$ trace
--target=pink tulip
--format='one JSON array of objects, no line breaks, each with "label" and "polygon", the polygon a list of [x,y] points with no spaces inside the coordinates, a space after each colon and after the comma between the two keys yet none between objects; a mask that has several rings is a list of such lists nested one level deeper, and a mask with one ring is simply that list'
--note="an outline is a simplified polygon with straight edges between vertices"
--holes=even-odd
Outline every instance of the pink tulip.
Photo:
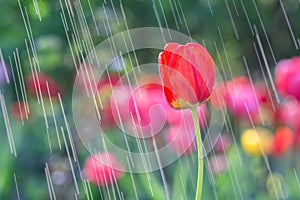
[{"label": "pink tulip", "polygon": [[[194,128],[192,116],[190,111],[188,110],[179,110],[171,109],[168,113],[168,120],[170,123],[170,127],[167,129],[166,134],[166,139],[168,144],[174,152],[180,155],[184,154],[188,154],[196,150],[195,139],[195,130]],[[207,110],[205,106],[206,105],[202,105],[198,107],[197,112],[198,110],[199,121],[200,127],[204,127],[206,122]]]},{"label": "pink tulip", "polygon": [[195,137],[195,132],[193,126],[190,126],[193,124],[188,124],[184,123],[183,125],[179,126],[171,126],[166,132],[166,139],[168,144],[173,152],[179,155],[185,154],[189,154],[195,151],[196,150]]},{"label": "pink tulip", "polygon": [[110,102],[114,121],[121,127],[123,124],[127,124],[128,121],[132,121],[131,118],[131,116],[129,110],[129,101],[132,95],[132,92],[129,86],[125,84],[121,84],[123,85],[117,85],[113,90]]},{"label": "pink tulip", "polygon": [[215,152],[218,153],[223,153],[225,152],[231,147],[232,143],[232,138],[230,134],[228,133],[223,133],[225,134],[221,134],[216,143],[214,147]]},{"label": "pink tulip", "polygon": [[279,124],[284,125],[288,125],[292,127],[296,130],[299,129],[300,131],[300,120],[299,122],[300,116],[300,104],[297,100],[293,99],[289,99],[285,101],[282,106],[278,108],[276,115],[277,120]]},{"label": "pink tulip", "polygon": [[86,176],[89,181],[96,185],[103,187],[111,185],[117,181],[122,177],[124,173],[116,169],[120,169],[122,168],[121,164],[117,161],[114,155],[110,153],[106,153],[102,152],[94,155],[92,155],[86,159],[85,164],[85,168],[84,166]]},{"label": "pink tulip", "polygon": [[294,96],[299,102],[300,98],[300,89],[299,91],[300,85],[300,57],[293,57],[293,58],[281,60],[277,65],[275,71],[275,81],[276,87],[280,95],[284,97],[290,95]]},{"label": "pink tulip", "polygon": [[226,155],[222,154],[218,154],[220,155],[213,156],[210,158],[209,163],[210,168],[213,174],[219,174],[227,170],[228,168],[228,164],[226,159]]},{"label": "pink tulip", "polygon": [[259,102],[260,104],[258,93],[247,77],[239,77],[233,79],[227,84],[225,98],[227,107],[230,112],[236,117],[248,117],[248,116],[252,117],[256,115],[259,109]]},{"label": "pink tulip", "polygon": [[163,127],[166,121],[166,109],[168,105],[164,97],[163,91],[161,86],[156,84],[148,84],[134,90],[130,99],[129,100],[129,111],[132,116],[130,116],[132,127],[134,129],[136,129],[137,136],[144,137],[150,137],[158,134]]}]

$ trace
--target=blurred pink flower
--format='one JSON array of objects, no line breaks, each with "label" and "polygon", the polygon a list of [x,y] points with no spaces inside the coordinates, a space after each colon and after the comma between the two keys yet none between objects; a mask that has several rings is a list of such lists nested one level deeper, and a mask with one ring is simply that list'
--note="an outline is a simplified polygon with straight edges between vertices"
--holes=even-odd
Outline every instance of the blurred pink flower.
[{"label": "blurred pink flower", "polygon": [[94,184],[103,187],[111,185],[120,179],[124,174],[122,171],[116,170],[118,169],[122,169],[122,165],[118,162],[113,154],[101,152],[101,153],[96,154],[92,155],[86,159],[84,168],[87,179]]},{"label": "blurred pink flower", "polygon": [[300,85],[300,57],[293,57],[293,58],[281,60],[277,65],[275,71],[275,81],[276,87],[280,95],[284,97],[290,95],[294,96],[299,102],[300,98],[300,89],[299,91]]},{"label": "blurred pink flower", "polygon": [[299,122],[300,116],[300,104],[297,100],[293,99],[286,99],[282,105],[278,108],[276,115],[277,122],[282,125],[287,125],[293,127],[295,130],[299,129],[300,131],[300,120]]},{"label": "blurred pink flower", "polygon": [[251,117],[255,116],[257,113],[259,109],[259,104],[260,102],[259,95],[255,86],[251,85],[251,83],[247,77],[242,76],[233,79],[227,84],[226,89],[225,99],[228,110],[236,117],[248,117],[248,112]]},{"label": "blurred pink flower", "polygon": [[111,100],[113,91],[115,87],[120,79],[119,75],[114,73],[112,73],[107,76],[102,77],[98,82],[97,85],[97,90],[94,94],[96,99],[98,109],[100,113],[101,118],[100,120],[100,124],[103,129],[106,130],[115,126],[116,124],[112,111]]},{"label": "blurred pink flower", "polygon": [[[190,111],[191,110],[179,110],[171,109],[168,113],[168,120],[170,123],[170,127],[167,129],[166,134],[166,139],[168,144],[174,152],[180,155],[183,154],[188,154],[196,150],[195,137],[195,131],[193,123],[192,115]],[[200,127],[204,128],[207,115],[207,110],[205,104],[203,104],[197,108],[198,115],[199,117],[199,121]]]},{"label": "blurred pink flower", "polygon": [[232,138],[230,134],[231,133],[225,133],[221,134],[216,143],[214,147],[215,152],[218,153],[225,153],[225,151],[226,151],[231,147],[232,143]]},{"label": "blurred pink flower", "polygon": [[[169,110],[167,106],[167,121],[172,125],[177,125],[181,123],[183,119],[189,123],[193,124],[193,122],[192,115],[190,110],[177,110],[171,108],[171,106]],[[197,107],[197,109],[199,120],[199,124],[202,129],[205,125],[207,118],[208,112],[205,104],[202,105]]]},{"label": "blurred pink flower", "polygon": [[209,160],[209,165],[211,170],[213,174],[219,174],[227,170],[228,168],[228,164],[226,158],[226,154],[218,154],[220,155],[212,156]]},{"label": "blurred pink flower", "polygon": [[[157,84],[147,84],[130,91],[129,89],[123,88],[123,93],[124,97],[122,101],[122,99],[115,98],[117,94],[114,95],[115,103],[117,105],[119,113],[120,114],[116,113],[117,108],[113,108],[114,112],[115,117],[119,115],[126,126],[126,129],[130,132],[135,134],[135,136],[142,137],[151,137],[159,133],[164,126],[166,121],[167,115],[166,110],[170,107],[164,97],[163,91],[161,85]],[[114,102],[112,102],[113,107],[114,107]],[[123,94],[120,93],[119,96]]]},{"label": "blurred pink flower", "polygon": [[129,86],[125,84],[121,84],[123,85],[117,85],[114,89],[112,93],[111,101],[110,101],[112,112],[114,119],[115,122],[120,126],[122,125],[120,124],[125,124],[130,120],[129,105],[129,101],[131,97],[132,93],[132,92]]}]

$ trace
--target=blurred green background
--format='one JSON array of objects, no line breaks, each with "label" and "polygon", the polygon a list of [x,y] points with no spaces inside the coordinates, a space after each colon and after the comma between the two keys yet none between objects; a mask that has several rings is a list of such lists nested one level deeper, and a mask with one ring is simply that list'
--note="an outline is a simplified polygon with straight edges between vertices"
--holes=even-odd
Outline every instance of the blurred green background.
[{"label": "blurred green background", "polygon": [[[70,0],[75,20],[70,19],[68,14],[70,10],[66,8],[66,1],[61,0],[55,1],[39,0],[35,1],[25,0],[19,2],[15,0],[0,0],[0,47],[5,61],[9,66],[11,57],[15,78],[17,74],[14,61],[14,52],[18,51],[20,58],[24,77],[31,73],[26,44],[30,47],[30,39],[28,33],[34,42],[41,71],[50,76],[63,87],[63,100],[67,117],[71,125],[71,130],[76,139],[76,132],[72,123],[71,100],[72,86],[75,74],[75,66],[81,62],[80,58],[73,61],[71,49],[75,55],[80,55],[74,39],[74,33],[78,31],[79,38],[83,40],[83,34],[80,29],[76,30],[72,27],[75,23],[79,28],[83,22],[79,20],[78,15],[84,14],[86,24],[89,28],[92,40],[95,46],[108,37],[104,27],[109,23],[113,35],[126,30],[126,24],[129,29],[141,27],[158,27],[160,22],[163,27],[173,29],[188,35],[207,47],[218,67],[227,79],[241,75],[247,75],[243,59],[244,55],[254,80],[262,80],[262,70],[267,73],[261,52],[257,58],[255,48],[260,52],[256,35],[260,38],[269,66],[272,72],[277,62],[281,59],[299,55],[300,19],[300,2],[296,0],[274,0],[227,0],[223,1],[215,0],[136,0],[122,1],[120,7],[120,1],[80,1]],[[32,113],[30,119],[23,123],[9,116],[18,156],[14,157],[9,151],[9,147],[3,115],[0,116],[0,130],[1,134],[0,145],[0,199],[17,199],[14,175],[16,178],[21,199],[49,199],[49,194],[45,174],[45,163],[48,163],[50,170],[59,172],[55,189],[58,199],[75,199],[74,194],[75,190],[66,152],[64,148],[60,151],[56,140],[52,138],[52,154],[49,150],[43,112],[35,97],[28,97]],[[230,169],[223,173],[215,176],[215,187],[212,187],[209,174],[205,174],[204,195],[203,199],[212,199],[217,196],[222,199],[275,199],[273,185],[266,184],[274,179],[285,192],[287,199],[300,199],[299,185],[294,173],[300,169],[297,152],[279,160],[270,161],[279,173],[270,177],[267,173],[267,169],[262,158],[251,158],[242,153],[244,168],[239,165],[238,152],[242,152],[238,144],[227,152]],[[17,94],[21,95],[20,87],[15,88],[13,84],[1,83],[1,90],[9,112],[12,104],[17,101]],[[165,169],[168,179],[175,184],[176,190],[181,191],[176,175],[176,168],[187,163],[194,163],[193,159],[184,157]],[[158,50],[146,50],[137,53],[139,63],[157,62]],[[134,199],[134,189],[125,187],[130,183],[130,175],[126,174],[124,178],[120,181],[119,186],[124,193],[125,199]],[[146,183],[142,175],[134,175],[142,184],[137,186],[140,199],[151,199],[148,192],[142,185]],[[77,137],[75,142],[81,166],[88,154]],[[193,168],[184,175],[185,179],[195,181],[196,167],[195,162]],[[50,134],[55,132],[49,105],[45,105],[48,114]],[[59,104],[55,103],[54,108],[57,115],[57,121],[64,123]],[[84,191],[84,184],[80,183],[80,199],[88,199]],[[186,191],[187,199],[193,199],[194,185]],[[100,198],[97,187],[91,186],[94,199]],[[64,12],[69,29],[66,34],[62,20]],[[30,24],[30,29],[26,30],[22,13],[25,18],[26,24]],[[290,23],[296,44],[294,42],[288,23]],[[82,6],[82,13],[78,13],[78,5]],[[123,19],[122,7],[126,16],[126,23]],[[286,182],[280,182],[284,175]],[[38,5],[38,15],[34,2]],[[88,52],[83,51],[83,57]],[[156,177],[160,175],[153,172]],[[285,17],[282,7],[286,13]],[[78,180],[80,175],[76,174]]]}]

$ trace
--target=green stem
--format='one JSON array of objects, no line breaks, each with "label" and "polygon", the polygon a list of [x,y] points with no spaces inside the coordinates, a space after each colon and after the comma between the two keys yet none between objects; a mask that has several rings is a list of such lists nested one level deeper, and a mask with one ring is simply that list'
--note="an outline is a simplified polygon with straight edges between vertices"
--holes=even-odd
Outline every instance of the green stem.
[{"label": "green stem", "polygon": [[197,107],[192,107],[194,108],[191,108],[193,119],[195,131],[197,144],[198,160],[198,170],[197,187],[195,200],[201,200],[203,181],[203,160],[202,145],[201,134],[198,117],[197,112]]}]

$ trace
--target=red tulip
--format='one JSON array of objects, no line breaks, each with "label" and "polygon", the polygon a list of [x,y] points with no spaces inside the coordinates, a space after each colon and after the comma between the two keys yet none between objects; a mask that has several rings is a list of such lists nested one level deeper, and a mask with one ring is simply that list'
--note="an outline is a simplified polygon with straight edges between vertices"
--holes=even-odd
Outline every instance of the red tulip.
[{"label": "red tulip", "polygon": [[29,117],[30,114],[30,110],[29,110],[26,108],[27,106],[25,102],[15,102],[14,104],[13,102],[11,109],[11,113],[14,118],[18,120],[23,120],[27,118],[25,117]]},{"label": "red tulip", "polygon": [[37,93],[39,97],[39,90],[41,90],[41,93],[44,98],[48,98],[49,97],[47,87],[46,82],[48,82],[50,97],[57,97],[57,96],[59,92],[62,96],[62,89],[60,85],[58,84],[51,78],[47,75],[42,73],[38,73],[37,76],[32,76],[32,74],[28,75],[26,79],[26,83],[28,91],[31,96],[36,96]]},{"label": "red tulip", "polygon": [[300,85],[300,57],[292,57],[294,58],[282,60],[277,64],[275,72],[275,81],[276,87],[278,91],[282,96],[286,96],[291,95],[295,97],[299,102],[300,100],[300,89],[299,91]]},{"label": "red tulip", "polygon": [[196,105],[198,105],[208,100],[212,92],[215,78],[214,62],[210,55],[205,48],[198,44],[194,43],[189,43],[185,45],[181,45],[176,43],[170,43],[165,46],[164,51],[160,53],[158,60],[160,73],[164,88],[164,93],[169,104],[176,109],[181,109],[190,108]]},{"label": "red tulip", "polygon": [[122,168],[121,164],[117,161],[113,154],[107,153],[98,153],[87,158],[85,162],[85,168],[84,166],[86,176],[89,181],[96,185],[104,187],[107,186],[111,185],[117,181],[122,177],[124,173],[116,169],[122,169]]},{"label": "red tulip", "polygon": [[225,99],[228,110],[235,116],[238,117],[248,117],[248,114],[252,117],[256,115],[258,113],[259,107],[259,101],[258,94],[256,90],[247,77],[240,77],[232,79],[227,85],[226,88],[226,92]]},{"label": "red tulip", "polygon": [[273,155],[278,156],[282,156],[286,154],[291,148],[293,144],[294,138],[294,133],[292,129],[282,126],[284,127],[280,127],[276,130],[273,142]]}]

